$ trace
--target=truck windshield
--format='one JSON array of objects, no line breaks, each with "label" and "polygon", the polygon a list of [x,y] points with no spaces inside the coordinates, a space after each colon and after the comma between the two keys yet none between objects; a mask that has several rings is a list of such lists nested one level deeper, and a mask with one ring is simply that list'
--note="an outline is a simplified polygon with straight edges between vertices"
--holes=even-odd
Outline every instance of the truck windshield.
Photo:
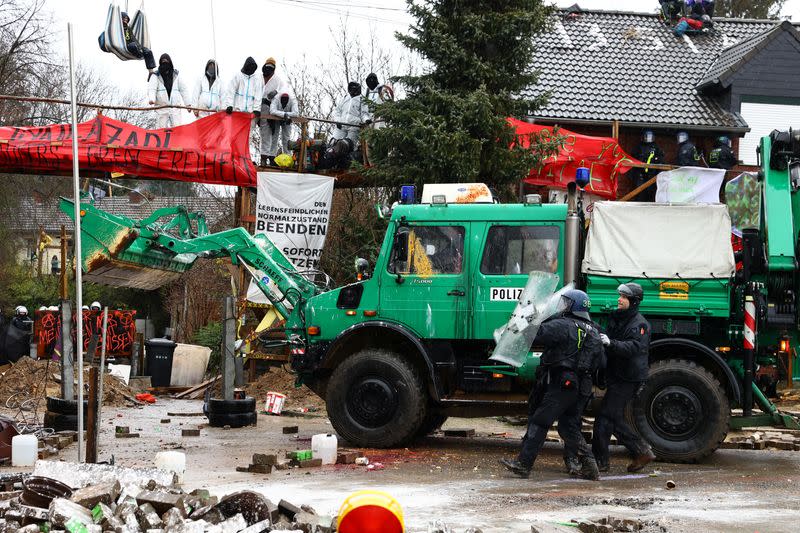
[{"label": "truck windshield", "polygon": [[503,226],[497,225],[491,227],[488,233],[481,264],[481,273],[492,275],[527,274],[534,271],[557,273],[558,269],[558,252],[560,236],[558,226]]},{"label": "truck windshield", "polygon": [[389,272],[407,275],[418,275],[425,276],[439,274],[459,274],[462,270],[465,230],[464,226],[414,226],[409,229],[407,252],[405,257],[397,257],[393,249],[392,257],[396,259],[389,264]]}]

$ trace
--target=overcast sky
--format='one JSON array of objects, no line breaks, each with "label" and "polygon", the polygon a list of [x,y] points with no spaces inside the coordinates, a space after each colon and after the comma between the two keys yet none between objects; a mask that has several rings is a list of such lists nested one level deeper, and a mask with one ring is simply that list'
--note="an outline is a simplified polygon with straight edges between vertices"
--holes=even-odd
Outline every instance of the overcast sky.
[{"label": "overcast sky", "polygon": [[[304,57],[326,59],[331,41],[329,27],[338,25],[340,20],[347,19],[348,28],[365,35],[374,27],[385,47],[401,47],[393,38],[393,32],[406,29],[411,18],[405,13],[405,0],[163,0],[159,1],[149,0],[145,4],[152,44],[156,58],[165,51],[170,54],[175,65],[192,88],[202,74],[205,62],[214,55],[214,40],[222,78],[226,80],[240,69],[246,57],[251,54],[260,66],[271,55],[278,60],[279,68],[290,68]],[[66,23],[72,21],[75,35],[75,52],[77,59],[110,77],[123,90],[132,89],[144,92],[146,88],[146,70],[142,61],[123,61],[98,49],[97,38],[104,27],[109,0],[82,0],[78,1],[48,0],[45,7],[53,12],[59,40],[66,60]],[[653,12],[659,6],[656,0],[578,0],[582,8]],[[800,21],[800,0],[788,0],[783,14]],[[140,6],[140,0],[117,0],[118,5],[128,6],[131,16]],[[572,0],[558,2],[562,7],[574,4]],[[212,40],[212,19],[216,37]]]}]

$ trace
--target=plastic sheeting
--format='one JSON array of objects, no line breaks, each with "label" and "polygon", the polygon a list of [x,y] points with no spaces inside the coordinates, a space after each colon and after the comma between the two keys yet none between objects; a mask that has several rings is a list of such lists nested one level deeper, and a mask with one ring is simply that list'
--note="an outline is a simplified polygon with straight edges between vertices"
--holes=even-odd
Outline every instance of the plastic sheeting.
[{"label": "plastic sheeting", "polygon": [[657,190],[655,199],[656,203],[720,203],[719,193],[726,171],[722,169],[694,167],[681,167],[674,170],[659,173],[657,177]]},{"label": "plastic sheeting", "polygon": [[553,294],[559,282],[559,275],[538,271],[530,272],[528,280],[520,298],[507,324],[495,331],[494,335],[497,345],[491,356],[490,360],[508,364],[518,368],[525,362],[532,343],[535,338],[541,323],[558,311],[558,304],[561,300],[560,293]]},{"label": "plastic sheeting", "polygon": [[734,272],[735,264],[731,242],[731,221],[726,205],[663,205],[647,203],[599,202],[594,204],[592,222],[589,231],[582,271],[587,274],[633,278],[672,278],[677,276],[696,279],[729,278]]},{"label": "plastic sheeting", "polygon": [[[112,53],[122,60],[140,60],[142,58],[130,52],[127,48],[121,16],[120,14],[121,10],[119,6],[112,2],[109,7],[104,31],[100,39],[101,48],[106,52]],[[150,49],[150,37],[145,15],[143,11],[139,9],[130,21],[130,29],[139,44],[144,48]]]}]

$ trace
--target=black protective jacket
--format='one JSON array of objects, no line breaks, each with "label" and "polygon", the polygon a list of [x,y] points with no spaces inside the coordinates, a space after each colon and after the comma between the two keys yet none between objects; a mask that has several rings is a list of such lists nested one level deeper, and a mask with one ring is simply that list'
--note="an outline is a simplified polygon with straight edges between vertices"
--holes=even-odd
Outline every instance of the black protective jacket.
[{"label": "black protective jacket", "polygon": [[729,146],[723,144],[715,147],[709,152],[709,166],[713,168],[730,169],[734,167],[738,162],[732,150]]},{"label": "black protective jacket", "polygon": [[544,348],[541,358],[541,365],[542,369],[562,368],[588,375],[602,365],[604,355],[599,336],[599,328],[592,321],[581,318],[571,314],[549,319],[541,324],[533,344]]},{"label": "black protective jacket", "polygon": [[699,166],[701,160],[701,156],[696,147],[691,141],[687,141],[678,145],[676,164],[678,166]]},{"label": "black protective jacket", "polygon": [[649,368],[649,347],[651,332],[650,326],[646,319],[639,313],[638,306],[624,310],[618,310],[612,313],[608,323],[607,334],[611,342],[606,348],[607,366],[606,374],[609,381],[643,382],[647,379]]}]

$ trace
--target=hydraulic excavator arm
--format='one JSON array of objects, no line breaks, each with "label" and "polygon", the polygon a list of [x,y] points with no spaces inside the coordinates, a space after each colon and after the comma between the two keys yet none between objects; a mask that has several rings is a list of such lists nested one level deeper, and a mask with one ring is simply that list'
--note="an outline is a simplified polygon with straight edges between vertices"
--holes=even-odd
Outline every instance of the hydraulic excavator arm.
[{"label": "hydraulic excavator arm", "polygon": [[[215,233],[208,233],[204,217],[196,213],[190,213],[182,206],[156,210],[149,218],[137,221],[100,210],[90,203],[81,203],[82,268],[88,280],[108,285],[148,289],[155,289],[173,280],[191,267],[197,258],[229,257],[234,265],[245,264],[259,288],[279,313],[287,319],[287,329],[302,328],[302,322],[296,310],[302,301],[320,292],[319,288],[295,268],[286,256],[264,235],[253,236],[241,227]],[[72,200],[61,198],[60,209],[72,218],[74,212]]]}]

